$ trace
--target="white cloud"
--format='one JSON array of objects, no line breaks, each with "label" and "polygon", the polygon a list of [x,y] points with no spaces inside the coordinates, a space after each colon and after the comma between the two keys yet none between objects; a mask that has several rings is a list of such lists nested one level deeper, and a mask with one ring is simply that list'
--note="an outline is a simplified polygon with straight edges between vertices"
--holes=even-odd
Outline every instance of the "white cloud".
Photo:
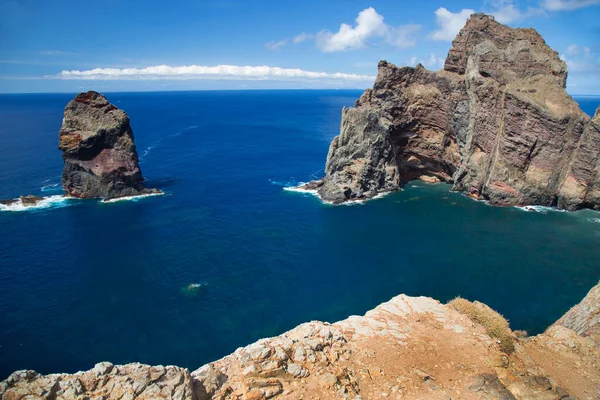
[{"label": "white cloud", "polygon": [[313,39],[315,36],[315,35],[302,32],[294,37],[291,41],[295,44],[301,43],[305,41]]},{"label": "white cloud", "polygon": [[520,10],[516,8],[513,4],[509,4],[497,10],[496,10],[491,13],[499,23],[506,24],[517,21],[522,19],[523,17]]},{"label": "white cloud", "polygon": [[361,48],[366,46],[369,39],[378,38],[394,46],[401,48],[413,47],[416,43],[416,39],[413,35],[421,29],[420,25],[412,24],[395,27],[386,24],[382,15],[378,14],[374,8],[370,7],[361,11],[356,19],[356,25],[355,27],[342,23],[338,32],[334,33],[327,30],[323,30],[316,35],[317,47],[324,52],[335,52]]},{"label": "white cloud", "polygon": [[591,76],[595,77],[600,76],[600,58],[597,58],[596,55],[591,52],[590,48],[572,44],[567,47],[566,54],[561,54],[560,57],[567,65],[570,78],[572,75],[572,71],[582,76]]},{"label": "white cloud", "polygon": [[44,56],[74,56],[78,55],[77,53],[65,51],[57,50],[42,50],[37,53]]},{"label": "white cloud", "polygon": [[309,34],[303,32],[303,33],[297,35],[290,39],[285,39],[277,41],[271,41],[265,44],[265,47],[272,51],[278,50],[282,47],[287,45],[291,43],[292,44],[298,44],[305,41],[309,40],[314,39],[315,35]]},{"label": "white cloud", "polygon": [[333,52],[364,47],[366,40],[373,37],[381,37],[387,34],[387,26],[383,21],[383,16],[377,13],[374,8],[370,7],[361,11],[356,19],[356,25],[354,28],[348,24],[342,23],[338,32],[334,33],[326,30],[320,32],[317,36],[317,44],[320,49],[325,52]]},{"label": "white cloud", "polygon": [[276,50],[288,44],[298,44],[310,40],[316,40],[317,47],[324,52],[335,52],[361,48],[366,46],[369,39],[375,38],[379,38],[383,41],[400,48],[407,48],[416,45],[416,39],[413,35],[421,29],[421,25],[411,24],[394,27],[386,24],[382,15],[378,14],[374,8],[370,7],[361,11],[356,19],[356,26],[352,26],[346,23],[342,23],[339,30],[334,33],[327,30],[323,30],[315,34],[303,32],[291,38],[278,41],[272,41],[264,45],[269,49]]},{"label": "white cloud", "polygon": [[441,7],[435,11],[436,19],[439,29],[435,31],[430,35],[433,40],[448,41],[452,41],[456,36],[465,24],[469,16],[475,12],[473,9],[463,9],[459,12],[453,13],[443,7]]},{"label": "white cloud", "polygon": [[566,50],[566,53],[570,55],[578,54],[579,52],[579,46],[575,44],[572,44],[568,46]]},{"label": "white cloud", "polygon": [[541,6],[546,9],[552,11],[568,10],[572,10],[594,5],[600,4],[600,0],[542,0],[540,3]]},{"label": "white cloud", "polygon": [[429,58],[425,64],[428,68],[433,69],[438,69],[442,67],[443,67],[445,60],[443,57],[440,57],[435,54],[431,53]]},{"label": "white cloud", "polygon": [[565,52],[567,54],[572,56],[579,55],[590,56],[591,54],[591,48],[587,47],[580,46],[576,44],[570,44],[567,48]]},{"label": "white cloud", "polygon": [[433,70],[437,70],[443,67],[445,61],[444,57],[441,57],[433,53],[431,53],[428,58],[424,59],[425,58],[420,58],[416,56],[412,56],[409,62],[409,66],[415,66],[420,63],[429,69]]},{"label": "white cloud", "polygon": [[333,73],[306,71],[301,69],[297,69],[263,66],[243,66],[227,65],[207,66],[193,65],[176,67],[164,65],[141,68],[97,68],[89,70],[78,70],[62,71],[57,77],[61,79],[112,80],[165,80],[169,79],[178,80],[203,79],[267,80],[287,81],[294,80],[324,80],[369,82],[375,80],[374,76],[340,73]]},{"label": "white cloud", "polygon": [[266,47],[270,50],[277,50],[283,46],[287,44],[288,40],[286,39],[282,39],[284,40],[276,41],[272,41],[265,44],[265,48]]},{"label": "white cloud", "polygon": [[407,48],[415,46],[416,42],[415,34],[421,30],[421,25],[415,24],[408,24],[410,25],[405,25],[394,28],[389,28],[388,33],[388,42],[397,47],[402,48]]}]

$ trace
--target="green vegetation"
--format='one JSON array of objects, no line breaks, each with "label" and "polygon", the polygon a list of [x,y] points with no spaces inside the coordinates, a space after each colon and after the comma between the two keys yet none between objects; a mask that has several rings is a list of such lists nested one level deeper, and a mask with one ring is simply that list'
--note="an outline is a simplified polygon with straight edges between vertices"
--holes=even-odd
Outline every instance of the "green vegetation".
[{"label": "green vegetation", "polygon": [[508,322],[503,316],[486,305],[479,302],[472,302],[462,298],[458,297],[448,303],[459,312],[469,317],[474,322],[482,325],[490,336],[499,340],[500,349],[508,355],[514,351],[513,335]]}]

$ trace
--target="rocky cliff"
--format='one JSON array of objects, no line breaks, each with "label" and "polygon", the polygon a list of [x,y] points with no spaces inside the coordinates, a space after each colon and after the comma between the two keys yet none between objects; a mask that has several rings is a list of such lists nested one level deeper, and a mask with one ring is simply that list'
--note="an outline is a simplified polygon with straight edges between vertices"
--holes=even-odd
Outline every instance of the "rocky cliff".
[{"label": "rocky cliff", "polygon": [[600,109],[592,120],[565,91],[567,66],[534,29],[510,29],[484,14],[473,14],[454,41],[442,71],[428,71],[421,65],[400,68],[384,61],[380,62],[374,87],[365,91],[353,108],[343,109],[340,135],[333,139],[328,152],[324,179],[306,185],[310,189],[317,189],[322,199],[335,203],[372,197],[381,192],[396,190],[412,179],[453,183],[453,188],[500,205],[521,205],[532,204],[558,207],[571,210],[586,207],[600,209]]},{"label": "rocky cliff", "polygon": [[[218,399],[445,399],[544,399],[600,399],[600,345],[586,335],[588,327],[578,334],[581,323],[575,323],[573,331],[562,319],[542,334],[531,337],[522,337],[511,331],[504,319],[485,305],[461,300],[444,305],[430,298],[400,295],[359,317],[355,316],[333,324],[318,322],[305,323],[277,337],[260,340],[225,357],[191,372],[181,368],[132,364],[117,366],[105,362],[96,365],[92,370],[70,374],[39,375],[33,371],[17,371],[0,384],[0,399],[5,400],[38,398],[49,399],[185,399],[195,400]],[[599,284],[578,307],[578,321],[590,320],[590,314],[598,311]]]},{"label": "rocky cliff", "polygon": [[64,168],[62,178],[62,184],[68,196],[83,198],[113,198],[161,192],[157,190],[144,188],[142,174],[138,164],[138,157],[128,115],[113,105],[100,93],[90,91],[78,95],[65,107],[63,123],[59,133],[59,149],[63,151]]},{"label": "rocky cliff", "polygon": [[581,302],[572,308],[561,318],[554,325],[560,325],[570,329],[582,336],[591,338],[600,346],[600,283],[593,288],[589,292]]}]

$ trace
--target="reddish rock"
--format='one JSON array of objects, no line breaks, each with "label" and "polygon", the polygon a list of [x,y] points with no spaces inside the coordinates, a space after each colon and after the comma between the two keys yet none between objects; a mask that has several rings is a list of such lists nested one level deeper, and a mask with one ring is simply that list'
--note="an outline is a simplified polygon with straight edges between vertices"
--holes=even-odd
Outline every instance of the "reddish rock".
[{"label": "reddish rock", "polygon": [[343,109],[340,135],[332,141],[326,161],[326,175],[318,192],[323,199],[336,203],[359,198],[370,198],[381,192],[396,190],[408,181],[426,176],[452,183],[455,190],[473,193],[493,204],[510,205],[535,204],[569,209],[588,208],[600,209],[600,112],[592,120],[565,91],[566,65],[534,29],[515,29],[499,24],[493,17],[482,14],[473,14],[452,44],[443,71],[431,72],[419,64],[415,67],[398,67],[385,61],[379,62],[377,79],[372,89],[367,89],[353,108]]},{"label": "reddish rock", "polygon": [[66,106],[62,125],[59,135],[59,148],[63,153],[64,166],[62,184],[68,196],[82,198],[113,198],[155,193],[161,193],[157,189],[144,189],[142,174],[138,164],[138,157],[128,115],[113,105],[100,93],[90,91],[78,95]]}]

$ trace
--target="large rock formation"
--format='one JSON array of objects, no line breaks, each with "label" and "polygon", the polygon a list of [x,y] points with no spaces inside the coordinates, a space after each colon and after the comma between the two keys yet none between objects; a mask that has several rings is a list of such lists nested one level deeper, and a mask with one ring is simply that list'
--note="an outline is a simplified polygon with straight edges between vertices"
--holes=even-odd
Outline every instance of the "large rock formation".
[{"label": "large rock formation", "polygon": [[372,197],[381,192],[398,189],[412,179],[453,183],[453,190],[464,191],[475,197],[487,199],[493,204],[514,205],[536,204],[571,209],[586,207],[600,209],[600,111],[591,119],[565,91],[567,66],[534,29],[513,29],[498,23],[490,16],[474,13],[453,42],[443,70],[432,73],[421,65],[400,68],[384,61],[379,62],[378,73],[373,89],[367,89],[353,108],[343,110],[340,135],[333,139],[328,153],[324,179],[309,184],[307,188],[316,189],[323,199],[335,203]]},{"label": "large rock formation", "polygon": [[104,96],[93,91],[77,95],[65,108],[63,121],[59,136],[59,149],[63,151],[64,166],[62,184],[68,196],[83,198],[113,198],[161,192],[157,190],[144,188],[142,183],[143,179],[138,163],[138,157],[131,128],[127,114],[108,102]]},{"label": "large rock formation", "polygon": [[[48,399],[183,399],[196,400],[219,399],[408,399],[526,399],[531,400],[600,399],[600,344],[560,324],[555,324],[542,334],[527,338],[520,338],[503,323],[494,325],[494,321],[501,317],[481,303],[470,303],[477,312],[477,319],[464,310],[466,301],[461,300],[462,308],[453,303],[444,305],[430,298],[400,295],[359,317],[355,316],[333,324],[318,322],[305,323],[279,336],[261,340],[190,373],[182,368],[129,364],[121,367],[102,362],[89,371],[72,374],[55,374],[43,376],[31,371],[17,371],[0,384],[0,399],[5,400],[37,398]],[[580,305],[580,318],[585,321],[587,312],[598,312],[598,303],[591,309]],[[502,345],[504,340],[511,340],[510,346]],[[589,295],[582,303],[590,302]],[[599,286],[590,293],[597,293]]]}]

